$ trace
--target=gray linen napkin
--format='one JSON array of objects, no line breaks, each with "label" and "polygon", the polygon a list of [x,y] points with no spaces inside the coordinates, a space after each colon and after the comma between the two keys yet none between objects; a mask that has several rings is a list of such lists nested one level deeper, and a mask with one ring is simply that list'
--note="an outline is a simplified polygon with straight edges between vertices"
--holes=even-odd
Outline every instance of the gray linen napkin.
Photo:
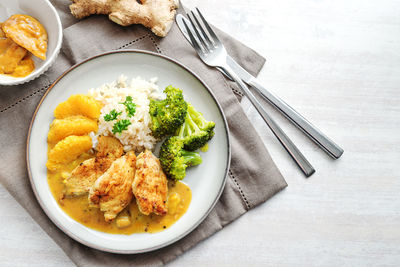
[{"label": "gray linen napkin", "polygon": [[[78,22],[68,12],[69,1],[53,0],[63,22],[64,30],[64,41],[62,50],[55,64],[41,77],[24,85],[8,87],[0,87],[0,145],[2,149],[0,165],[0,182],[57,244],[61,247],[74,263],[80,266],[99,265],[127,266],[132,265],[160,265],[170,261],[199,242],[218,231],[237,218],[283,189],[287,185],[256,132],[244,113],[239,103],[240,93],[234,84],[226,80],[217,70],[209,68],[200,61],[194,51],[184,39],[175,24],[168,36],[162,39],[155,37],[152,33],[140,26],[121,27],[112,23],[105,16],[94,16]],[[154,51],[174,58],[196,72],[213,90],[225,113],[229,124],[232,149],[232,159],[226,186],[220,199],[210,215],[191,233],[176,243],[156,251],[137,255],[120,255],[102,252],[85,246],[71,239],[61,231],[47,218],[33,195],[27,174],[25,158],[27,132],[34,110],[45,91],[57,77],[71,66],[88,57],[110,50],[134,48]],[[252,74],[257,75],[264,63],[264,59],[253,51],[222,32],[218,32],[231,55]],[[235,98],[232,90],[237,94]]]}]

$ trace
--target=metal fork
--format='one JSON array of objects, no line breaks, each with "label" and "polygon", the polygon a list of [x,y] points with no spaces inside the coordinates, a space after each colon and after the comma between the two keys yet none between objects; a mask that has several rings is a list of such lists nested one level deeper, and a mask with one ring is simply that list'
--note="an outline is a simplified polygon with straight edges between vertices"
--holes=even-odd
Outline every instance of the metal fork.
[{"label": "metal fork", "polygon": [[[231,76],[232,79],[236,82],[267,124],[273,133],[284,147],[296,163],[307,177],[313,174],[315,170],[305,157],[272,118],[268,115],[266,111],[248,88],[233,70],[229,66],[226,61],[227,57],[227,53],[225,48],[221,42],[202,15],[200,11],[196,8],[198,15],[191,11],[191,14],[187,14],[192,26],[191,28],[184,20],[185,27],[189,35],[194,48],[204,63],[213,67],[218,67],[222,69]],[[203,25],[199,22],[202,21]]]}]

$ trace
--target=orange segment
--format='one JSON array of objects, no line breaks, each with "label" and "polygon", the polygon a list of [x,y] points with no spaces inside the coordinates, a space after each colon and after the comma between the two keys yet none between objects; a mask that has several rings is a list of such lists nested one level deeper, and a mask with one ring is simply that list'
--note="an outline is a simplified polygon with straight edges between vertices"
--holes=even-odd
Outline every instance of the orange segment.
[{"label": "orange segment", "polygon": [[2,29],[7,37],[13,40],[14,42],[23,47],[42,60],[46,60],[47,42],[47,33],[44,27],[34,18],[30,16],[17,14],[12,16],[1,25]]},{"label": "orange segment", "polygon": [[79,94],[70,96],[68,100],[61,103],[57,106],[54,112],[54,116],[58,119],[62,119],[71,116],[78,115],[82,115],[92,119],[98,119],[100,115],[100,110],[101,108],[98,102],[93,98],[86,95]]},{"label": "orange segment", "polygon": [[86,135],[87,136],[77,136],[71,135],[60,141],[49,151],[48,156],[48,160],[46,164],[47,168],[51,171],[54,171],[62,167],[63,165],[68,163],[78,158],[82,154],[88,151],[92,146],[92,141],[90,137]]},{"label": "orange segment", "polygon": [[79,136],[87,134],[91,132],[96,132],[98,127],[97,122],[84,116],[77,115],[79,116],[73,116],[62,119],[55,119],[50,126],[50,129],[48,135],[48,142],[53,143],[57,142],[63,139],[68,136],[73,135]]}]

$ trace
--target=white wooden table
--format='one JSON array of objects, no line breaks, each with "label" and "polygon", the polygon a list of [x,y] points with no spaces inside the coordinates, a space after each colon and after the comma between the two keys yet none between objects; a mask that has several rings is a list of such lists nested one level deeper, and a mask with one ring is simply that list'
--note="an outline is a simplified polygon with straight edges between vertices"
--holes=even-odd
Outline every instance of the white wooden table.
[{"label": "white wooden table", "polygon": [[[392,0],[371,1],[359,0],[306,0],[302,1],[290,0],[275,1],[269,0],[232,1],[226,0],[188,0],[184,3],[190,7],[198,6],[213,23],[256,50],[267,58],[267,63],[260,75],[261,81],[299,111],[345,149],[344,155],[337,161],[332,160],[278,113],[269,108],[282,127],[306,155],[317,171],[311,178],[306,180],[254,110],[245,100],[243,105],[252,119],[276,163],[289,184],[288,188],[261,206],[249,212],[215,235],[198,245],[175,261],[170,265],[233,266],[255,265],[274,266],[339,266],[343,265],[360,266],[399,266],[400,262],[400,25],[400,1]],[[1,266],[61,266],[73,265],[69,259],[2,187],[0,187],[0,260]]]}]

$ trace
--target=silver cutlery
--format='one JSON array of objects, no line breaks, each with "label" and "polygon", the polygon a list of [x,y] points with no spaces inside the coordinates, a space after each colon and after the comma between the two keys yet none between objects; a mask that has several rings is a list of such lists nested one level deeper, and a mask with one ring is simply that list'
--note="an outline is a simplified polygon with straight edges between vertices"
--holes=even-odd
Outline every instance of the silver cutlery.
[{"label": "silver cutlery", "polygon": [[[238,76],[246,83],[251,86],[265,99],[270,103],[287,118],[303,132],[314,142],[318,145],[334,159],[338,159],[343,154],[344,150],[312,124],[299,113],[277,96],[262,86],[258,80],[244,69],[231,57],[227,54],[226,61],[227,63]],[[187,40],[193,45],[184,24],[185,21],[191,31],[194,31],[191,24],[183,15],[179,14],[176,17],[177,23],[181,31]],[[198,31],[199,36],[204,40],[208,34],[203,35],[202,31]],[[222,69],[218,67],[217,68],[230,79],[233,79]],[[198,42],[199,40],[195,35],[194,37]]]},{"label": "silver cutlery", "polygon": [[[277,124],[269,115],[245,84],[227,63],[227,53],[225,48],[213,31],[198,9],[196,8],[198,15],[196,15],[192,10],[191,15],[187,14],[190,22],[182,21],[190,38],[192,44],[197,53],[204,63],[213,67],[218,67],[225,71],[239,86],[267,124],[271,130],[293,159],[307,177],[313,174],[315,170],[305,157]],[[209,34],[209,37],[206,33],[206,29]],[[203,23],[203,26],[200,22],[200,19]],[[189,24],[193,26],[189,28]]]}]

